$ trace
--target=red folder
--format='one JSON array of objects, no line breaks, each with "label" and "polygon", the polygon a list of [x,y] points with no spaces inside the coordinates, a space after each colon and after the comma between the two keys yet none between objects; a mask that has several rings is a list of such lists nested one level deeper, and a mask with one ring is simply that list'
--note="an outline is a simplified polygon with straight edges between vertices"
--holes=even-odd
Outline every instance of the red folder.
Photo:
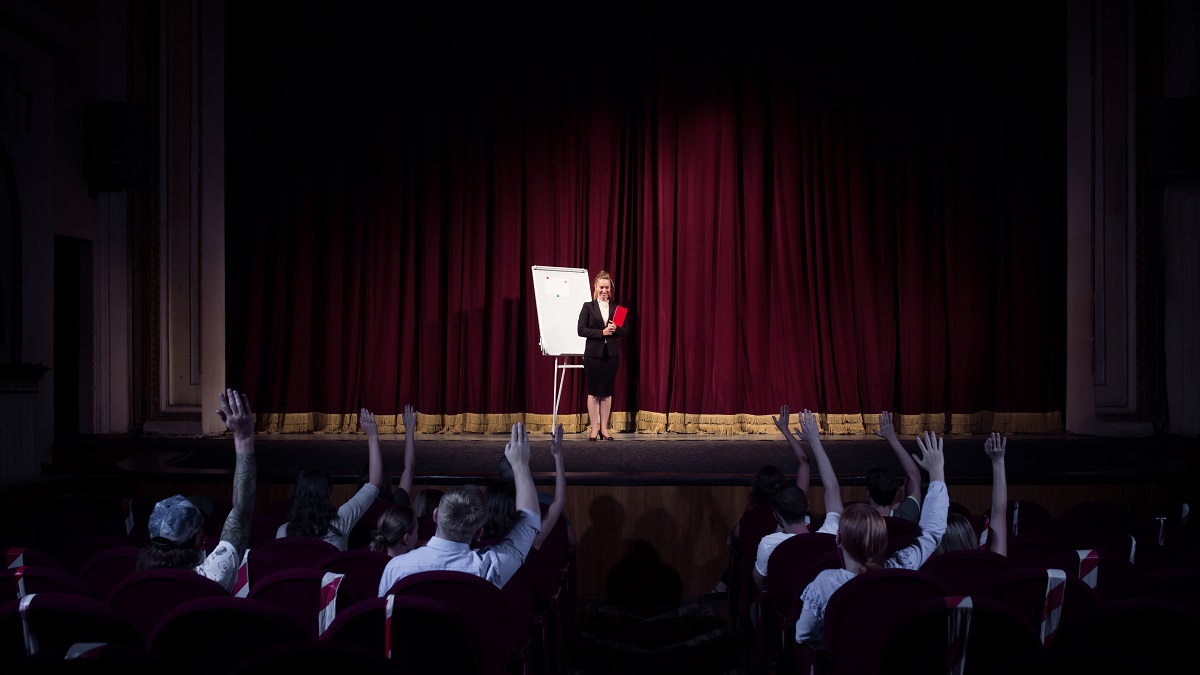
[{"label": "red folder", "polygon": [[626,307],[618,305],[615,310],[614,315],[612,320],[617,327],[622,327],[627,315],[628,311]]}]

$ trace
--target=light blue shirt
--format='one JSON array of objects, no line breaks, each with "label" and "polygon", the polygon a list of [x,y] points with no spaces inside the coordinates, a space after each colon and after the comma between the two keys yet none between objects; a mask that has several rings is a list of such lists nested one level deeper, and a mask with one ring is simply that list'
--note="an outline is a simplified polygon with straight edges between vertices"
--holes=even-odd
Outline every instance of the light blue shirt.
[{"label": "light blue shirt", "polygon": [[469,544],[456,542],[433,536],[425,545],[395,557],[384,568],[378,591],[380,597],[384,597],[396,581],[409,575],[421,572],[445,570],[467,572],[486,579],[501,589],[517,571],[524,562],[540,529],[540,515],[528,510],[520,510],[518,514],[518,520],[506,538],[498,544],[479,550],[471,549]]},{"label": "light blue shirt", "polygon": [[[893,568],[918,569],[933,553],[945,532],[949,500],[946,483],[940,481],[931,481],[923,505],[920,525],[921,532],[916,542],[892,554],[884,563],[884,567]],[[795,641],[805,643],[818,650],[824,648],[823,637],[824,614],[830,598],[839,588],[856,575],[841,568],[821,571],[812,582],[807,585],[800,596],[802,607],[795,631]]]}]

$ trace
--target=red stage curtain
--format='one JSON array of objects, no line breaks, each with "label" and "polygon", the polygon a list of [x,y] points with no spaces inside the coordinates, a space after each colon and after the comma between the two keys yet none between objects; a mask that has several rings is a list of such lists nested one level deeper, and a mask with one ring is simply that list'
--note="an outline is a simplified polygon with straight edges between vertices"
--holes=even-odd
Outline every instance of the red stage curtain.
[{"label": "red stage curtain", "polygon": [[[422,430],[502,431],[519,418],[546,429],[552,408],[552,358],[540,355],[530,265],[551,265],[611,271],[617,300],[631,308],[634,333],[625,343],[614,405],[617,430],[770,431],[780,404],[820,411],[829,432],[863,432],[883,409],[900,412],[903,429],[1061,431],[1065,297],[1063,40],[1061,8],[1048,8],[1035,20],[1010,15],[968,32],[941,33],[925,10],[869,4],[875,12],[866,19],[844,9],[802,7],[778,16],[761,7],[676,17],[662,9],[605,8],[585,21],[550,14],[453,16],[427,9],[391,8],[384,18],[364,13],[271,15],[272,31],[255,31],[255,8],[231,9],[227,75],[229,182],[229,382],[251,393],[265,429],[350,431],[359,407],[370,407],[389,424],[407,402],[417,406]],[[586,424],[581,376],[570,376],[559,418],[573,431]]]}]

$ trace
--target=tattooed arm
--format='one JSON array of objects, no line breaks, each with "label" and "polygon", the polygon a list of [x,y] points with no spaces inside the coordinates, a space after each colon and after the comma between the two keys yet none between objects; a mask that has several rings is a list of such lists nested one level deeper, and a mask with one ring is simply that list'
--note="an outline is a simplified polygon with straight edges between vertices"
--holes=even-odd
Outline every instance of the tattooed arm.
[{"label": "tattooed arm", "polygon": [[254,444],[254,419],[246,396],[228,388],[220,397],[221,409],[216,412],[234,436],[236,465],[233,481],[232,507],[225,522],[220,540],[227,541],[236,548],[238,561],[248,545],[251,522],[255,507],[256,483],[256,466]]}]

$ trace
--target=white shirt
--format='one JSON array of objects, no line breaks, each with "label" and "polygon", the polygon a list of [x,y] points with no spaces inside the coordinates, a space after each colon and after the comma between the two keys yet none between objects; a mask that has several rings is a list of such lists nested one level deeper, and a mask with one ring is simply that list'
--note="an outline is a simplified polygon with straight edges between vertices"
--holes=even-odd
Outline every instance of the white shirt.
[{"label": "white shirt", "polygon": [[[757,549],[755,568],[762,577],[767,577],[768,558],[777,546],[787,539],[795,535],[791,533],[776,532],[763,537]],[[818,533],[837,534],[840,517],[840,513],[832,513],[827,515],[822,525],[817,531]]]},{"label": "white shirt", "polygon": [[218,583],[228,591],[231,591],[236,581],[238,569],[240,562],[236,554],[236,550],[232,543],[222,540],[218,544],[212,553],[208,554],[201,563],[194,568],[197,573]]}]

